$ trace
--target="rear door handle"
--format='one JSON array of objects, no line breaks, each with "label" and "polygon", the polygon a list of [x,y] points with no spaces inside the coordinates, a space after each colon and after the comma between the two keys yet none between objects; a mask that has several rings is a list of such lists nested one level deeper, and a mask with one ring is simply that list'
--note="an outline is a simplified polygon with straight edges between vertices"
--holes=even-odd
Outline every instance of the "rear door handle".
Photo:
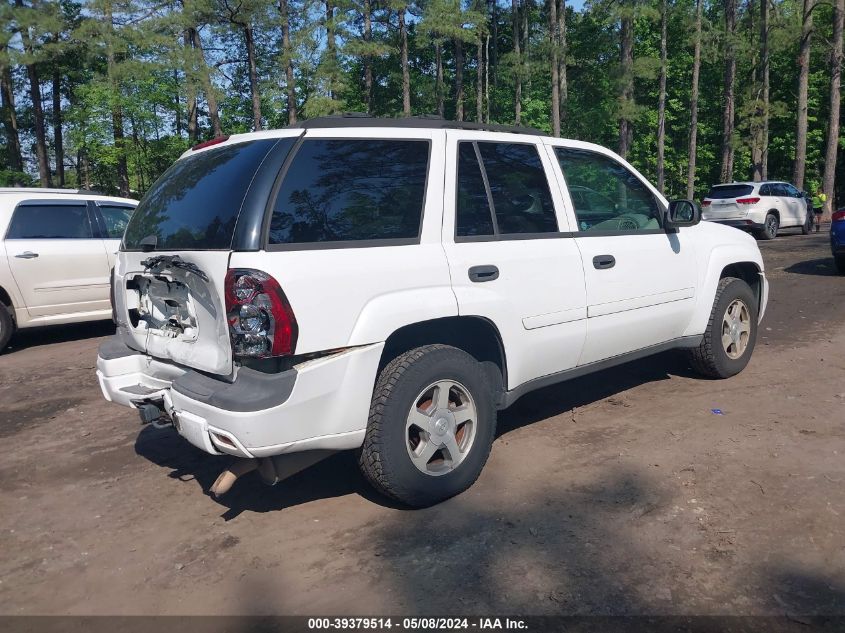
[{"label": "rear door handle", "polygon": [[40,254],[29,251],[25,251],[25,252],[15,255],[16,258],[29,259],[38,258]]},{"label": "rear door handle", "polygon": [[469,279],[473,282],[485,282],[494,280],[499,277],[499,269],[494,265],[480,265],[469,268],[468,273]]},{"label": "rear door handle", "polygon": [[610,255],[598,255],[593,258],[593,262],[594,268],[599,269],[606,269],[613,268],[616,262],[614,256]]}]

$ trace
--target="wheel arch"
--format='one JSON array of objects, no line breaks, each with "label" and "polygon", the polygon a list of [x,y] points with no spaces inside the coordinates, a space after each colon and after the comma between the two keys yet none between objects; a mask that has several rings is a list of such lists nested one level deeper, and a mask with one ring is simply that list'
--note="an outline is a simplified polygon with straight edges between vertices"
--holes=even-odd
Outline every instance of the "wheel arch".
[{"label": "wheel arch", "polygon": [[16,322],[16,313],[13,300],[9,292],[2,286],[0,286],[0,302],[8,309],[13,321]]},{"label": "wheel arch", "polygon": [[486,318],[478,316],[450,316],[407,324],[395,330],[386,339],[379,365],[379,371],[394,358],[406,351],[428,344],[444,344],[463,350],[481,363],[493,385],[497,403],[504,392],[507,381],[507,361],[503,341],[496,325]]},{"label": "wheel arch", "polygon": [[761,269],[755,262],[749,261],[743,261],[725,265],[719,276],[720,280],[727,277],[734,277],[745,281],[751,288],[757,300],[757,311],[760,312],[762,297],[762,281],[760,277]]}]

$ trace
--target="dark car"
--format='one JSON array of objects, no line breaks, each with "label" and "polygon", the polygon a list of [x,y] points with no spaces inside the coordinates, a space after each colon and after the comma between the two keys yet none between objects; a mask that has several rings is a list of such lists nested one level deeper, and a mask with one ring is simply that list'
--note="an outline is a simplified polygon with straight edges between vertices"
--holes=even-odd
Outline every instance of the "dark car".
[{"label": "dark car", "polygon": [[832,214],[832,218],[830,230],[831,249],[837,269],[839,273],[845,275],[845,206]]}]

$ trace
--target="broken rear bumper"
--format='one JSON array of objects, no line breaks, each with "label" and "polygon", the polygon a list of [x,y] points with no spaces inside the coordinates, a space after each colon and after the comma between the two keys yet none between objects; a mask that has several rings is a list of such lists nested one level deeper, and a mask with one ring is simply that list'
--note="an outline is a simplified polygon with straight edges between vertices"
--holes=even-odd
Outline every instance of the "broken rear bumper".
[{"label": "broken rear bumper", "polygon": [[354,348],[321,358],[306,361],[285,372],[269,374],[241,367],[237,369],[234,379],[210,376],[170,362],[161,361],[126,347],[117,336],[101,344],[97,362],[97,377],[106,400],[134,408],[145,402],[158,402],[171,417],[178,432],[192,444],[211,454],[229,454],[241,457],[262,457],[314,449],[344,450],[359,447],[364,437],[372,392],[383,343]]}]

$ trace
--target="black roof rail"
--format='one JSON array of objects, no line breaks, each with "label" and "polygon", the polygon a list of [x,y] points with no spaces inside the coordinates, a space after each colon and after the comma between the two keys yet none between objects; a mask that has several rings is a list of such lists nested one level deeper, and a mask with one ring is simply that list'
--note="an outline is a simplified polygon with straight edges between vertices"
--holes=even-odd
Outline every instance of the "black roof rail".
[{"label": "black roof rail", "polygon": [[472,122],[460,122],[447,120],[437,115],[422,115],[398,118],[375,117],[364,113],[352,112],[320,117],[300,121],[287,127],[294,129],[320,129],[362,127],[391,127],[400,128],[472,130],[547,136],[549,135],[535,128],[520,126],[513,126]]}]

